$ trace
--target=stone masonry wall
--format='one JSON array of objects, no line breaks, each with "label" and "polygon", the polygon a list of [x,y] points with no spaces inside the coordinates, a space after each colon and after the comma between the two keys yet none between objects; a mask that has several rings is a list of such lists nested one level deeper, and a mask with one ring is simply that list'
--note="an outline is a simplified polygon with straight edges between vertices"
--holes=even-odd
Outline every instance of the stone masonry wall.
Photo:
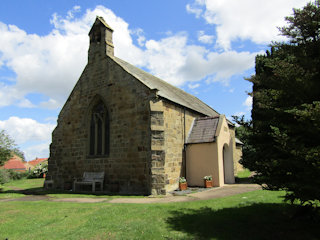
[{"label": "stone masonry wall", "polygon": [[151,138],[151,154],[150,171],[151,193],[154,195],[165,194],[165,185],[166,183],[164,167],[165,165],[166,152],[165,145],[164,122],[163,108],[163,104],[162,100],[156,100],[150,101],[150,109],[151,111],[150,116],[151,122],[150,120]]},{"label": "stone masonry wall", "polygon": [[164,117],[165,135],[166,143],[165,141],[166,157],[165,164],[164,168],[166,180],[166,184],[165,186],[166,192],[174,190],[178,188],[179,177],[185,176],[184,149],[184,145],[187,138],[190,130],[192,126],[193,120],[197,117],[202,117],[205,115],[191,111],[180,106],[164,100]]},{"label": "stone masonry wall", "polygon": [[236,146],[236,148],[234,152],[235,168],[235,174],[236,176],[239,171],[243,171],[244,169],[243,167],[239,162],[242,157],[242,146]]},{"label": "stone masonry wall", "polygon": [[[229,125],[229,130],[231,135],[232,141],[233,156],[234,168],[234,172],[235,176],[240,169],[238,169],[239,164],[240,166],[239,161],[240,159],[238,155],[239,155],[239,153],[236,147],[235,138],[235,127],[230,127]],[[241,152],[242,154],[242,151]]]},{"label": "stone masonry wall", "polygon": [[178,186],[179,177],[184,176],[185,175],[183,162],[184,154],[184,147],[185,139],[189,132],[195,117],[199,117],[204,115],[192,112],[176,104],[174,104],[166,100],[159,100],[157,101],[150,101],[151,117],[151,151],[152,155],[151,164],[151,184],[152,194],[165,194],[169,191],[175,190]]},{"label": "stone masonry wall", "polygon": [[[96,54],[89,62],[59,115],[58,124],[52,135],[52,143],[50,147],[49,169],[48,178],[52,177],[55,188],[70,189],[74,178],[80,178],[84,171],[105,171],[104,189],[109,192],[150,194],[150,185],[149,166],[151,157],[150,148],[150,111],[149,100],[155,94],[125,71],[110,58],[102,54],[100,56]],[[93,158],[88,155],[89,143],[88,139],[90,118],[89,109],[96,98],[101,98],[108,109],[110,121],[110,154],[106,157]],[[157,133],[156,141],[161,141],[161,133]]]}]

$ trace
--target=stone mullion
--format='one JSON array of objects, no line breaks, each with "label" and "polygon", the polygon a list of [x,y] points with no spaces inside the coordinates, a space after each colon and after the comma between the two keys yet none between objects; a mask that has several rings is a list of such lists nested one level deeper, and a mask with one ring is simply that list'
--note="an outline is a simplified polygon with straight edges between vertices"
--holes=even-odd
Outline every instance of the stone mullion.
[{"label": "stone mullion", "polygon": [[103,117],[101,120],[102,122],[102,155],[105,155],[106,154],[105,143],[105,126],[106,128],[105,123],[106,119],[104,118],[106,118],[106,114],[104,112]]},{"label": "stone mullion", "polygon": [[96,114],[94,115],[95,127],[95,132],[94,147],[94,155],[97,155],[98,151],[98,120],[96,116]]}]

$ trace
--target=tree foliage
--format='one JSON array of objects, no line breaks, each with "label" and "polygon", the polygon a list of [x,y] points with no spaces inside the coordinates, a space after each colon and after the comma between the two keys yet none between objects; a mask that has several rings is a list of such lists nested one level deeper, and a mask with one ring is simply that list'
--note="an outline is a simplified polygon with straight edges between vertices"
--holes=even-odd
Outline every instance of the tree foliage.
[{"label": "tree foliage", "polygon": [[1,166],[8,160],[9,160],[12,155],[13,151],[13,150],[15,146],[13,139],[3,130],[1,130],[0,133],[0,166]]},{"label": "tree foliage", "polygon": [[271,43],[271,49],[264,55],[257,55],[256,60],[256,74],[249,79],[253,84],[253,98],[252,125],[245,128],[248,136],[247,142],[252,148],[247,154],[244,150],[244,156],[242,162],[244,166],[257,173],[255,180],[269,189],[281,189],[287,191],[286,199],[293,201],[299,200],[302,205],[307,203],[314,204],[320,200],[320,80],[319,70],[320,66],[320,10],[319,5],[320,1],[307,4],[303,9],[293,9],[293,16],[285,17],[289,25],[279,29],[282,35],[287,36],[290,41],[283,43]]},{"label": "tree foliage", "polygon": [[252,135],[253,133],[252,124],[252,120],[246,120],[245,121],[244,116],[238,117],[240,116],[231,116],[233,117],[233,121],[240,125],[235,128],[236,133],[236,137],[243,143],[242,150],[242,157],[239,162],[246,167],[246,168],[251,169],[250,162],[245,161],[244,159],[251,159],[254,157],[255,153],[255,149],[251,142]]},{"label": "tree foliage", "polygon": [[24,152],[22,152],[19,148],[15,148],[12,150],[13,154],[14,154],[21,158],[23,162],[26,162],[24,154]]}]

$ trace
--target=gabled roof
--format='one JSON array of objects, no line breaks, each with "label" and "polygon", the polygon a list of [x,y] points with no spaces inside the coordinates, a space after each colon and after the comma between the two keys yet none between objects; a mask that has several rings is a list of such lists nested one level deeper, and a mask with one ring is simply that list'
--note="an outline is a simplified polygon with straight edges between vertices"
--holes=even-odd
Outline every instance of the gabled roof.
[{"label": "gabled roof", "polygon": [[5,163],[3,167],[4,169],[21,170],[26,170],[26,168],[24,164],[21,159],[13,157],[13,158],[10,159],[6,162]]},{"label": "gabled roof", "polygon": [[37,158],[33,160],[28,162],[28,164],[29,164],[33,166],[39,165],[38,164],[43,162],[49,159],[47,158]]},{"label": "gabled roof", "polygon": [[203,114],[207,116],[219,116],[219,113],[218,113],[199,99],[168,83],[140,69],[128,63],[123,60],[116,57],[112,56],[112,59],[122,67],[126,71],[137,79],[146,86],[151,89],[157,89],[157,95],[178,104],[195,111]]},{"label": "gabled roof", "polygon": [[196,118],[194,121],[191,131],[189,135],[186,143],[188,144],[195,143],[205,143],[214,142],[215,140],[216,132],[218,125],[219,121],[219,117],[205,117],[203,118]]},{"label": "gabled roof", "polygon": [[96,16],[96,19],[90,31],[89,30],[89,35],[93,29],[94,26],[100,24],[98,23],[102,23],[105,27],[109,29],[113,32],[113,29],[107,24],[103,18],[104,17]]}]

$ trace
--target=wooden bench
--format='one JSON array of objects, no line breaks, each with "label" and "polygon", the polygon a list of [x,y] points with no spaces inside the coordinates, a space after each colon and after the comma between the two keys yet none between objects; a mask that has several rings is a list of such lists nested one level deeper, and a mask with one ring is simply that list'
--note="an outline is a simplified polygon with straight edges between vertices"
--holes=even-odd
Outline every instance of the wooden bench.
[{"label": "wooden bench", "polygon": [[92,192],[95,192],[96,188],[96,183],[99,183],[100,187],[100,191],[103,191],[104,173],[105,172],[84,172],[83,175],[82,179],[75,179],[73,183],[73,191],[76,191],[76,186],[79,185],[91,185],[92,187]]}]

